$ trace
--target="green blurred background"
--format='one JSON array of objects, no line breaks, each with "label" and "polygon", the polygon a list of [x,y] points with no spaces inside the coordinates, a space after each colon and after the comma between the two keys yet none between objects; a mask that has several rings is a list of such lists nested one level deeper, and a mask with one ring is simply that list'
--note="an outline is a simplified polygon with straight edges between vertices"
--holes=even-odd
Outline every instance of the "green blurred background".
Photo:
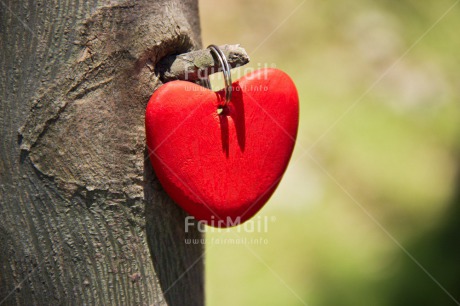
[{"label": "green blurred background", "polygon": [[[286,0],[282,1],[200,0],[203,45],[239,43],[249,52],[251,63],[244,67],[274,66],[287,72],[297,84],[301,105],[301,117],[297,144],[289,167],[276,193],[257,216],[268,219],[268,232],[245,233],[240,227],[227,232],[212,232],[208,229],[206,251],[206,294],[209,305],[457,305],[460,298],[460,214],[457,173],[459,169],[460,93],[460,3],[450,0],[350,1]],[[224,239],[245,239],[246,243],[235,245]]]}]

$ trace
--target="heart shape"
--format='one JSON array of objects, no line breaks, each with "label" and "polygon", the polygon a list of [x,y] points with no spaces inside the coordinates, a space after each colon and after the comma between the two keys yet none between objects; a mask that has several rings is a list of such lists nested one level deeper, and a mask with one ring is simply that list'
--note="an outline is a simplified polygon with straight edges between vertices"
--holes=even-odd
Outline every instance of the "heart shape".
[{"label": "heart shape", "polygon": [[233,90],[231,102],[218,115],[218,107],[224,102],[225,91],[214,92],[198,85],[184,81],[171,81],[160,87],[151,97],[146,110],[146,133],[149,156],[158,179],[171,198],[187,212],[208,225],[219,227],[235,226],[251,218],[268,200],[275,190],[287,166],[293,150],[297,133],[299,112],[297,91],[294,84],[288,75],[278,69],[261,69],[245,76],[233,83]]}]

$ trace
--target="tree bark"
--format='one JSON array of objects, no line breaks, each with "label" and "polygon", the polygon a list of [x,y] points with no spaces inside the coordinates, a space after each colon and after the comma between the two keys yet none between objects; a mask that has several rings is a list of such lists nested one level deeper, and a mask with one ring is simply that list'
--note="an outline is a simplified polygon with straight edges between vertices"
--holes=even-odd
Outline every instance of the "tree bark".
[{"label": "tree bark", "polygon": [[[210,74],[222,71],[220,64],[212,55],[210,49],[204,49],[206,50],[193,51],[188,53],[177,55],[171,55],[164,58],[156,65],[156,70],[160,75],[160,80],[165,82],[178,79],[182,80],[193,81],[201,80],[207,78]],[[239,45],[224,45],[219,47],[224,54],[230,67],[233,68],[245,65],[249,62],[249,57],[245,50]]]},{"label": "tree bark", "polygon": [[0,2],[0,100],[1,150],[0,171],[0,304],[47,305],[51,304],[124,305],[200,305],[204,304],[203,249],[200,244],[185,244],[185,238],[200,238],[200,233],[191,229],[187,233],[184,228],[185,214],[163,191],[145,155],[144,111],[150,95],[162,83],[155,70],[155,64],[168,55],[184,53],[201,47],[197,0],[62,1],[4,0]]}]

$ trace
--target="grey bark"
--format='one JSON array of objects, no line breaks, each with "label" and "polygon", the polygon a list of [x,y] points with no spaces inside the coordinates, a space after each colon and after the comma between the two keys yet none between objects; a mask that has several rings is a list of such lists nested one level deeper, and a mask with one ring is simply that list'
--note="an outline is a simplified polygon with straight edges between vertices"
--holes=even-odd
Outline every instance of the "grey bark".
[{"label": "grey bark", "polygon": [[[156,70],[160,75],[160,79],[165,82],[178,79],[182,80],[195,81],[202,79],[210,75],[210,74],[222,71],[219,62],[214,58],[209,49],[205,49],[178,55],[171,55],[164,58],[156,65]],[[224,45],[219,47],[224,54],[231,68],[234,68],[245,65],[249,62],[249,57],[245,50],[239,45]]]},{"label": "grey bark", "polygon": [[150,96],[161,83],[155,68],[158,61],[169,55],[184,53],[201,47],[197,1],[193,0],[61,1],[31,1],[2,0],[0,4],[0,127],[1,142],[0,177],[0,304],[43,305],[57,304],[118,305],[200,305],[204,303],[202,245],[184,244],[185,238],[201,238],[196,230],[184,231],[184,221],[186,215],[162,190],[145,155],[144,110]]}]

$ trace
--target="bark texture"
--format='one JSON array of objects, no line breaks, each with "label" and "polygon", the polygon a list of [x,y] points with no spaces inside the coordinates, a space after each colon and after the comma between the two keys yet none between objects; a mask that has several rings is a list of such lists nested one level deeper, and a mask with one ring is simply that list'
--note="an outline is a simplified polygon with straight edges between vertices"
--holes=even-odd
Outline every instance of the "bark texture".
[{"label": "bark texture", "polygon": [[[220,67],[220,63],[215,59],[209,48],[208,49],[200,50],[178,55],[171,55],[164,58],[156,65],[156,70],[160,75],[160,79],[165,82],[178,79],[192,81],[200,80],[208,77],[210,74],[222,71],[222,67]],[[242,66],[249,62],[249,57],[245,50],[239,45],[224,45],[219,47],[224,54],[231,68]]]},{"label": "bark texture", "polygon": [[87,0],[22,1],[5,0],[0,2],[0,136],[0,304],[47,305],[51,304],[124,305],[203,305],[203,250],[201,245],[186,245],[185,238],[199,238],[200,234],[192,229],[185,233],[184,224],[185,214],[162,190],[145,155],[144,111],[150,95],[162,83],[155,70],[157,62],[169,55],[184,53],[201,47],[197,1],[193,0],[133,0],[119,1]]}]

